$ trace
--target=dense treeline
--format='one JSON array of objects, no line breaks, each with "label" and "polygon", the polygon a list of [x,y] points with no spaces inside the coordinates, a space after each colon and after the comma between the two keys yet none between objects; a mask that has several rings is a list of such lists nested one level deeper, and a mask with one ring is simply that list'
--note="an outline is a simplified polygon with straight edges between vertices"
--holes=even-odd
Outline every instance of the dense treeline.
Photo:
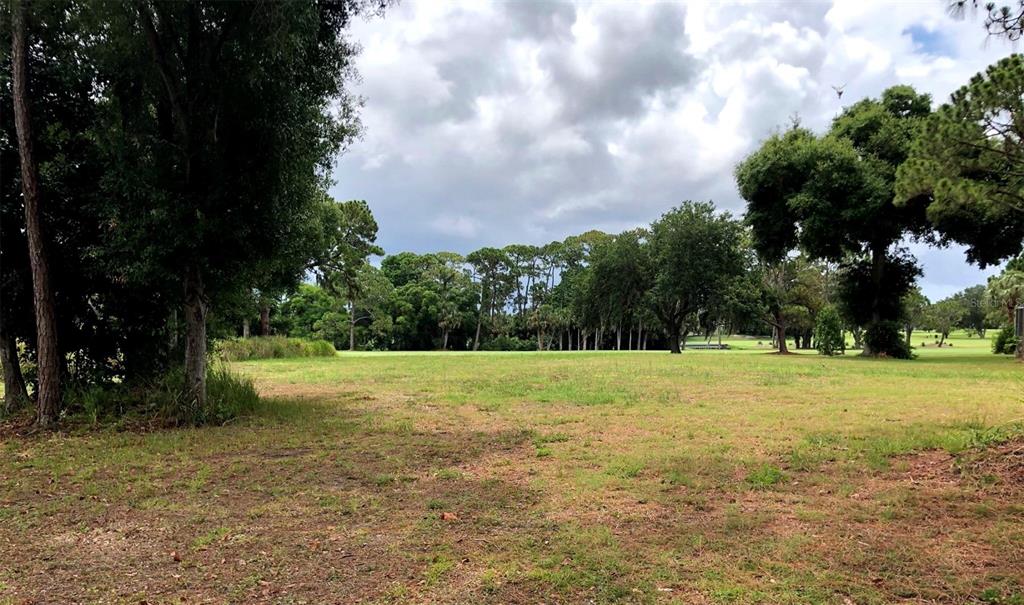
[{"label": "dense treeline", "polygon": [[0,358],[7,413],[35,405],[35,422],[49,426],[87,390],[150,401],[155,391],[178,423],[223,418],[227,393],[255,399],[208,368],[211,340],[252,334],[323,338],[340,348],[501,350],[666,349],[678,354],[690,340],[725,333],[763,334],[784,353],[790,345],[841,353],[846,329],[867,355],[910,356],[913,328],[998,330],[995,351],[1021,350],[1007,328],[1022,297],[1024,271],[1017,260],[987,285],[930,305],[913,287],[921,271],[902,243],[907,239],[967,245],[969,260],[987,266],[1019,255],[1024,239],[1024,126],[1013,117],[1024,114],[1024,60],[1017,54],[989,67],[933,112],[930,98],[902,85],[847,107],[822,134],[796,124],[772,136],[736,168],[737,185],[748,206],[744,218],[717,211],[710,202],[683,202],[647,227],[614,234],[592,231],[547,244],[482,248],[464,256],[450,252],[383,255],[370,205],[363,201],[336,202],[327,196],[333,159],[359,135],[359,100],[348,93],[355,47],[344,35],[353,17],[384,5],[362,0],[286,3],[139,0],[123,3],[13,1],[4,4],[0,91],[0,132]]},{"label": "dense treeline", "polygon": [[[856,348],[862,349],[865,330],[845,308],[842,284],[849,275],[839,266],[795,256],[779,264],[761,265],[752,249],[743,246],[744,226],[724,213],[716,218],[738,232],[736,270],[705,280],[708,268],[696,263],[655,262],[654,229],[665,230],[662,222],[693,214],[716,217],[709,204],[686,203],[647,229],[634,229],[615,235],[593,231],[542,246],[515,244],[500,248],[485,248],[465,256],[450,252],[419,254],[404,252],[384,257],[377,267],[367,261],[360,273],[364,295],[355,300],[354,323],[350,302],[313,283],[302,283],[297,290],[270,303],[269,333],[331,341],[338,349],[387,350],[658,350],[684,349],[687,339],[712,339],[723,334],[750,334],[783,350],[828,347],[829,354],[840,352],[845,344],[826,344],[819,333],[835,316],[839,331],[851,334]],[[1016,259],[1000,275],[933,304],[914,287],[902,297],[897,317],[906,348],[944,346],[946,336],[956,328],[983,339],[990,328],[1010,329],[1014,308],[1024,300],[1024,273]],[[693,271],[695,283],[707,284],[709,294],[693,313],[679,306],[677,333],[670,323],[677,299],[688,291],[677,271],[659,271],[659,267]],[[226,335],[242,335],[257,311],[235,317],[235,326],[222,326]],[[913,330],[935,331],[936,342],[912,342]],[[675,283],[677,290],[666,295],[654,289],[659,278],[666,289]],[[1010,345],[999,347],[999,352],[1012,352],[1012,328]],[[675,243],[685,254],[686,239]],[[698,247],[708,242],[691,240]]]},{"label": "dense treeline", "polygon": [[[50,424],[80,386],[112,384],[142,388],[171,374],[178,376],[185,416],[201,417],[207,402],[208,325],[257,294],[269,296],[295,288],[313,266],[328,265],[345,217],[325,194],[334,157],[358,135],[357,100],[347,93],[355,47],[343,35],[353,17],[373,7],[361,0],[304,3],[206,2],[4,2],[2,67],[0,113],[7,116],[0,131],[0,229],[0,336],[7,408],[25,405],[28,384],[37,402],[37,423]],[[30,371],[22,378],[19,357]]]}]

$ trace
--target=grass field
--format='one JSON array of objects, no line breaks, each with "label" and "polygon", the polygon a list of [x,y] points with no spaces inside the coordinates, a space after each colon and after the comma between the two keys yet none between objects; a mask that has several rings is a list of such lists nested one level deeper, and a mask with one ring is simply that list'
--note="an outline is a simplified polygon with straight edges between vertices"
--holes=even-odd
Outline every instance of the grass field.
[{"label": "grass field", "polygon": [[651,352],[341,354],[336,357],[234,363],[257,382],[267,399],[261,414],[223,427],[139,433],[80,429],[58,435],[3,438],[0,463],[0,603],[894,603],[1024,603],[1024,365],[988,353],[988,340],[957,338],[952,348],[923,348],[915,361],[768,355],[751,340],[734,340],[735,351]]}]

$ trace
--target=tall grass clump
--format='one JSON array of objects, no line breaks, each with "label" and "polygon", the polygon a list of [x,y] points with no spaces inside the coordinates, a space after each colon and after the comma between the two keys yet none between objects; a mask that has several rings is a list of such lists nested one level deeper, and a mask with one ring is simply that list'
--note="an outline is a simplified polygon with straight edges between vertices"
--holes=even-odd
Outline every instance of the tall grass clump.
[{"label": "tall grass clump", "polygon": [[336,355],[337,351],[330,342],[323,340],[310,340],[280,336],[262,336],[264,337],[241,338],[223,340],[216,343],[215,349],[220,357],[227,361],[242,361],[260,359],[289,358],[300,357],[330,357]]},{"label": "tall grass clump", "polygon": [[71,423],[162,426],[190,426],[219,425],[240,417],[252,414],[260,408],[260,397],[252,379],[233,373],[221,364],[211,364],[207,374],[207,400],[202,406],[186,394],[183,369],[175,369],[162,376],[140,383],[129,385],[115,382],[68,389],[65,394],[65,408],[68,419]]}]

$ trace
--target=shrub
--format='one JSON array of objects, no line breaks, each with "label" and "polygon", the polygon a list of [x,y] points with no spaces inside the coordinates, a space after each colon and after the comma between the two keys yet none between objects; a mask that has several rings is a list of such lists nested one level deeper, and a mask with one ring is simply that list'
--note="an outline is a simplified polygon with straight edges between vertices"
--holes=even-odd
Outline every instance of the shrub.
[{"label": "shrub", "polygon": [[225,366],[213,365],[207,371],[207,400],[205,406],[198,406],[184,395],[184,372],[179,368],[148,382],[131,386],[120,383],[113,383],[68,389],[65,393],[65,409],[72,419],[77,417],[93,425],[103,422],[140,422],[164,425],[203,425],[222,424],[232,419],[252,413],[259,407],[260,399],[253,382],[248,378],[231,373]]},{"label": "shrub", "polygon": [[1015,353],[1020,341],[1015,335],[1014,326],[1006,326],[993,336],[992,345],[992,351],[996,354],[1013,354]]},{"label": "shrub", "polygon": [[844,342],[842,319],[835,307],[828,305],[819,311],[814,331],[814,338],[816,347],[820,354],[831,356],[843,352]]},{"label": "shrub", "polygon": [[892,321],[881,321],[871,325],[864,334],[864,343],[872,351],[895,358],[904,359],[909,359],[913,357],[911,349],[901,336],[899,323]]},{"label": "shrub", "polygon": [[537,344],[535,340],[531,339],[522,339],[517,337],[502,335],[491,339],[485,342],[481,348],[486,351],[533,351],[537,350]]},{"label": "shrub", "polygon": [[277,336],[247,338],[222,340],[216,343],[215,350],[220,357],[227,361],[241,361],[259,359],[299,357],[334,356],[337,351],[331,343],[323,340],[310,340]]}]

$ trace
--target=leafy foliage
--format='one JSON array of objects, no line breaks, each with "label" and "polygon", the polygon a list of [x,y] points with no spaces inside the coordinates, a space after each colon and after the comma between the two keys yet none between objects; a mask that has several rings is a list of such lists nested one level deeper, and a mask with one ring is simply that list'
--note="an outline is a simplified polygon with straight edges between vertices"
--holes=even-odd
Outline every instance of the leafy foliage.
[{"label": "leafy foliage", "polygon": [[992,352],[996,354],[1014,354],[1020,344],[1020,339],[1014,334],[1014,327],[1010,326],[1006,326],[1001,329],[993,336],[992,345]]},{"label": "leafy foliage", "polygon": [[913,145],[908,160],[899,168],[895,194],[897,202],[904,207],[927,206],[927,218],[945,240],[967,245],[968,259],[983,266],[996,263],[1021,251],[1024,238],[1024,127],[1017,118],[1024,110],[1024,56],[1012,55],[989,67],[984,73],[974,76],[968,84],[952,94],[949,102],[941,106],[927,121]]},{"label": "leafy foliage", "polygon": [[[835,119],[827,136],[818,137],[795,124],[789,131],[771,137],[735,169],[740,194],[747,200],[747,222],[752,226],[755,251],[767,262],[778,262],[797,246],[812,258],[843,263],[847,280],[841,292],[846,310],[856,310],[855,322],[862,326],[884,323],[889,330],[898,316],[899,300],[914,282],[907,277],[907,263],[890,249],[906,235],[925,235],[928,227],[922,204],[893,205],[893,191],[896,169],[905,160],[917,128],[930,111],[930,98],[902,85],[885,90],[880,99],[866,99],[849,106]],[[865,352],[900,355],[901,350],[875,350],[869,347]],[[886,343],[895,341],[889,336],[865,342]],[[880,324],[872,331],[879,337]]]},{"label": "leafy foliage", "polygon": [[820,310],[817,316],[814,333],[814,338],[817,350],[822,355],[831,356],[842,352],[844,348],[844,337],[841,317],[835,307],[829,305]]},{"label": "leafy foliage", "polygon": [[742,226],[727,213],[717,214],[712,203],[686,202],[664,214],[651,228],[651,261],[654,267],[654,278],[651,292],[655,312],[665,329],[673,352],[679,352],[679,340],[702,325],[705,316],[721,308],[722,296],[732,281],[741,277],[746,267],[742,245]]}]

